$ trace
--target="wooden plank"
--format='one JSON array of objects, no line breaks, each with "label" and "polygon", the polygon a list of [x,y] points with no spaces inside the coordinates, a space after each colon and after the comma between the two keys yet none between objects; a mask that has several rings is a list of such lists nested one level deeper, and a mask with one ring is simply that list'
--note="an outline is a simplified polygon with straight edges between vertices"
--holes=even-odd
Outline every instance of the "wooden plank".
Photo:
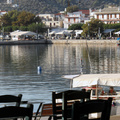
[{"label": "wooden plank", "polygon": [[[53,114],[53,110],[52,103],[48,103],[50,104],[43,104],[41,112],[41,117],[44,116],[52,116]],[[56,104],[58,108],[58,111],[62,113],[62,103],[58,103]],[[71,105],[75,102],[69,102],[68,105]],[[61,107],[61,111],[60,109]]]}]

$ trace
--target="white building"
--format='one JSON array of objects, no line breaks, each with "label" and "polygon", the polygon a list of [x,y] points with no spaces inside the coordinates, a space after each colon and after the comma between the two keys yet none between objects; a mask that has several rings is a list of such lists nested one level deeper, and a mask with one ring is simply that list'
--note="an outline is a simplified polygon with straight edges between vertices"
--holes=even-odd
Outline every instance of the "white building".
[{"label": "white building", "polygon": [[0,16],[2,16],[7,13],[9,12],[5,11],[1,11],[0,9]]},{"label": "white building", "polygon": [[90,14],[90,18],[93,18],[98,19],[102,21],[106,24],[109,24],[120,23],[120,7],[113,7],[109,6],[109,7],[102,9],[96,10],[92,12],[91,10]]},{"label": "white building", "polygon": [[47,26],[51,28],[51,27],[54,28],[58,27],[62,27],[62,23],[61,14],[60,13],[58,14],[40,14],[36,15],[39,16],[41,18],[43,23]]},{"label": "white building", "polygon": [[13,0],[7,0],[7,4],[12,4],[13,2]]},{"label": "white building", "polygon": [[67,14],[64,19],[63,24],[64,24],[64,28],[67,28],[73,24],[82,23],[83,23],[87,20],[89,20],[89,10],[79,10],[81,11],[71,13],[67,13]]}]

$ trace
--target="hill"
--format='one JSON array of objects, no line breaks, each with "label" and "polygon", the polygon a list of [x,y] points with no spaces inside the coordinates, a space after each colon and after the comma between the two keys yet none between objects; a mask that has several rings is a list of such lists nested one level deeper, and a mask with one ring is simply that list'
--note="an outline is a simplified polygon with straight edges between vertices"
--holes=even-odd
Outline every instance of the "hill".
[{"label": "hill", "polygon": [[[31,12],[35,14],[42,13],[56,13],[60,11],[62,11],[66,8],[68,4],[68,0],[15,0],[14,1],[12,5],[10,4],[6,4],[7,0],[0,0],[0,9],[3,10],[9,11],[12,10],[16,9],[21,11],[23,10]],[[99,8],[103,8],[106,5],[112,4],[113,5],[120,5],[120,0],[69,0],[70,1],[70,5],[79,5],[79,8],[82,9],[97,8],[95,9]],[[14,4],[18,4],[20,6],[18,7],[13,7]]]}]

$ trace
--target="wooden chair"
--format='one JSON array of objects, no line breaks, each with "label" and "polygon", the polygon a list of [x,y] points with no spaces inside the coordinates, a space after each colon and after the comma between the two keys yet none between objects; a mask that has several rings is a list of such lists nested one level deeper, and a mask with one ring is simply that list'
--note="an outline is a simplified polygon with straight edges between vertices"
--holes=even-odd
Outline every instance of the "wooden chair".
[{"label": "wooden chair", "polygon": [[[75,101],[67,102],[68,99],[71,100],[79,99],[80,100],[82,99],[83,102],[85,98],[91,99],[90,98],[90,92],[85,92],[85,90],[80,91],[76,90],[67,90],[69,91],[64,91],[59,93],[53,92],[52,93],[52,98],[53,112],[53,119],[55,120],[60,119],[64,118],[63,119],[68,117],[66,114],[68,110],[67,108],[68,106],[71,107],[74,102]],[[59,99],[63,100],[62,101],[58,103],[57,100]],[[68,95],[72,95],[72,99],[69,97],[68,96]],[[83,95],[83,91],[84,93],[84,98]]]},{"label": "wooden chair", "polygon": [[6,103],[4,104],[8,103],[6,104],[10,103],[14,103],[16,104],[14,105],[19,107],[21,102],[22,96],[22,94],[17,95],[19,96],[9,95],[1,95],[0,98],[0,103]]},{"label": "wooden chair", "polygon": [[[112,98],[107,99],[109,100],[98,100],[100,99],[96,100],[93,100],[87,101],[83,103],[74,103],[72,107],[72,120],[90,120],[88,119],[93,120],[109,120],[110,118],[110,114],[112,102]],[[101,111],[101,115],[100,117],[95,119],[95,118],[93,119],[89,118],[89,114],[94,113],[100,113]]]},{"label": "wooden chair", "polygon": [[68,104],[69,102],[73,102],[77,101],[80,102],[84,102],[88,100],[90,100],[90,91],[86,92],[85,89],[80,90],[82,91],[77,91],[67,92],[63,92],[62,95],[62,101],[63,99],[62,106],[62,120],[67,120],[67,118],[71,118],[72,117],[71,114],[72,107],[69,105]]},{"label": "wooden chair", "polygon": [[14,119],[19,118],[23,118],[27,117],[30,119],[28,120],[32,120],[33,110],[33,105],[32,104],[28,104],[28,106],[26,107],[10,106],[8,106],[0,108],[0,118],[3,118],[1,119],[6,118],[10,118],[8,119],[12,118],[16,118]]}]

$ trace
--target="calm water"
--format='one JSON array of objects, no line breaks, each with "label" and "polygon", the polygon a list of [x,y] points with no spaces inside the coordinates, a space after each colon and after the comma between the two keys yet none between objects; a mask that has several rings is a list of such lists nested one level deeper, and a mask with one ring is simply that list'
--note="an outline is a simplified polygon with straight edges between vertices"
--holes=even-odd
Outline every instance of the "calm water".
[{"label": "calm water", "polygon": [[[79,74],[81,69],[81,60],[82,58],[83,69],[83,73],[120,73],[120,47],[116,45],[117,46],[101,46],[103,45],[95,46],[89,46],[89,50],[90,60],[88,58],[88,52],[86,46],[80,45],[73,45],[68,44],[64,45],[30,45],[0,46],[0,94],[12,94],[16,95],[22,93],[23,95],[23,100],[27,100],[33,102],[51,102],[51,95],[52,91],[60,91],[64,90],[69,89],[70,83],[70,81],[63,78],[62,79],[62,75],[73,74]],[[42,71],[43,72],[39,73],[38,74],[37,67],[41,65]]]}]

